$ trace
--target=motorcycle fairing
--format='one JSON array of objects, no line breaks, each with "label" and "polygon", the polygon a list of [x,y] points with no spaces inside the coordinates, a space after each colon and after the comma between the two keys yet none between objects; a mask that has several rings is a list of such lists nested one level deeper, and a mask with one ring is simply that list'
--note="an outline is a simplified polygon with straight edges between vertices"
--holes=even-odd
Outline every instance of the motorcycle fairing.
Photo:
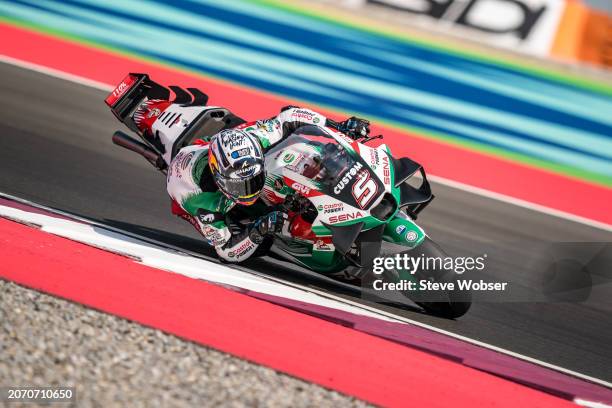
[{"label": "motorcycle fairing", "polygon": [[[434,199],[428,179],[422,166],[418,163],[408,158],[404,157],[399,159],[393,159],[393,166],[395,170],[394,175],[394,183],[395,187],[399,187],[399,204],[400,208],[404,208],[407,214],[413,219],[417,219],[418,214]],[[414,176],[417,171],[421,174],[421,184],[417,187],[411,186],[407,180]]]},{"label": "motorcycle fairing", "polygon": [[167,165],[181,148],[191,144],[197,139],[209,137],[224,129],[232,128],[246,122],[222,107],[206,106],[208,96],[196,88],[187,88],[187,91],[180,87],[174,85],[169,87],[175,95],[171,103],[159,116],[153,123],[149,132],[142,132],[133,118],[133,114],[141,104],[155,100],[169,100],[171,94],[169,89],[151,80],[146,74],[136,73],[130,73],[108,96],[105,101],[115,116],[131,130],[140,136],[147,144],[155,149]]}]

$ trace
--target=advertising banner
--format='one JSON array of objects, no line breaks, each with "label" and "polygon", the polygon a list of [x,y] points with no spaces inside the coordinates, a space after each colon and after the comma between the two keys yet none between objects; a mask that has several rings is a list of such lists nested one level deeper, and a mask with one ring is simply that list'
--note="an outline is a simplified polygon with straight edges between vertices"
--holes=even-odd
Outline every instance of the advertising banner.
[{"label": "advertising banner", "polygon": [[372,5],[400,12],[400,18],[409,24],[447,33],[490,45],[540,57],[551,57],[568,62],[582,62],[605,67],[612,67],[612,17],[604,12],[596,11],[578,0],[346,0],[341,4],[353,8]]},{"label": "advertising banner", "polygon": [[578,61],[605,67],[612,68],[612,17],[602,12],[594,10],[577,1],[568,1],[565,8],[551,51],[551,56],[568,61]]},{"label": "advertising banner", "polygon": [[386,6],[406,12],[418,17],[416,20],[410,16],[412,22],[424,24],[431,28],[433,22],[438,22],[436,29],[448,29],[453,30],[455,34],[461,35],[473,40],[532,54],[543,56],[547,56],[554,40],[557,27],[562,16],[564,7],[564,0],[368,0],[368,3]]}]

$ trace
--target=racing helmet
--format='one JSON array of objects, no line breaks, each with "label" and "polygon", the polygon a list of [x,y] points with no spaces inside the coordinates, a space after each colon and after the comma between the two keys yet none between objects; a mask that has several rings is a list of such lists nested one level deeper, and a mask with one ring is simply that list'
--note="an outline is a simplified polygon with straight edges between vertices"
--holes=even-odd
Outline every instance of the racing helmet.
[{"label": "racing helmet", "polygon": [[242,205],[251,205],[256,201],[265,183],[265,175],[263,149],[257,137],[240,129],[229,129],[221,132],[212,138],[209,150],[209,166],[216,184],[222,193],[235,202]]}]

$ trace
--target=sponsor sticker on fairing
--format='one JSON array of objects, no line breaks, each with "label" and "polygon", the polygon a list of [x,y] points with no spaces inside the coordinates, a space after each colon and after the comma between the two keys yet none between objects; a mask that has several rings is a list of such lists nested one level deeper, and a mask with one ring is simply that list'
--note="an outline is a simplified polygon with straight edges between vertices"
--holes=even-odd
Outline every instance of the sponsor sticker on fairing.
[{"label": "sponsor sticker on fairing", "polygon": [[160,115],[161,111],[159,108],[154,108],[148,112],[147,117],[148,118],[156,117]]},{"label": "sponsor sticker on fairing", "polygon": [[376,166],[378,166],[380,161],[378,148],[376,149],[370,148],[370,166],[374,169],[376,169]]},{"label": "sponsor sticker on fairing", "polygon": [[329,219],[329,223],[331,224],[343,222],[361,218],[363,217],[363,215],[360,211],[356,211],[356,212],[347,213],[338,215],[331,216]]},{"label": "sponsor sticker on fairing", "polygon": [[296,110],[291,114],[292,119],[304,119],[308,121],[312,121],[315,117],[313,112],[312,111],[304,110]]},{"label": "sponsor sticker on fairing", "polygon": [[417,241],[418,235],[417,233],[413,231],[409,231],[406,235],[406,241],[411,242]]},{"label": "sponsor sticker on fairing", "polygon": [[283,162],[289,164],[293,162],[295,160],[296,156],[294,153],[286,153],[283,157]]},{"label": "sponsor sticker on fairing", "polygon": [[315,248],[314,249],[318,251],[332,251],[333,249],[331,246],[322,240],[317,240],[315,244]]},{"label": "sponsor sticker on fairing", "polygon": [[344,210],[344,204],[342,203],[333,203],[329,204],[320,204],[317,208],[319,212],[327,213],[331,213],[340,212]]},{"label": "sponsor sticker on fairing", "polygon": [[304,195],[308,195],[310,193],[311,189],[311,188],[297,182],[294,182],[291,187],[291,188]]},{"label": "sponsor sticker on fairing", "polygon": [[117,102],[132,86],[138,79],[138,77],[131,75],[127,75],[117,87],[109,94],[105,100],[105,102],[109,107],[113,107]]},{"label": "sponsor sticker on fairing", "polygon": [[390,178],[390,168],[389,159],[387,154],[384,154],[382,159],[383,173],[383,181],[385,185],[389,185],[391,183]]},{"label": "sponsor sticker on fairing", "polygon": [[337,184],[334,188],[334,194],[340,194],[348,184],[358,173],[363,167],[362,162],[358,162],[352,166],[348,171],[346,171],[343,177]]},{"label": "sponsor sticker on fairing", "polygon": [[398,225],[400,226],[396,227],[396,232],[398,235],[402,235],[406,229],[406,226],[402,225]]}]

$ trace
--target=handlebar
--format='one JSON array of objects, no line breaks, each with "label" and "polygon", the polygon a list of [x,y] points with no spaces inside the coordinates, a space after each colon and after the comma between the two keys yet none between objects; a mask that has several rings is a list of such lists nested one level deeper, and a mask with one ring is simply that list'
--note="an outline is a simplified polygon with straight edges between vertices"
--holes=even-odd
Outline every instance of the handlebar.
[{"label": "handlebar", "polygon": [[137,153],[142,156],[153,165],[160,170],[164,171],[167,166],[162,157],[156,152],[148,146],[132,138],[123,132],[117,130],[113,135],[112,139],[113,143],[117,145]]}]

